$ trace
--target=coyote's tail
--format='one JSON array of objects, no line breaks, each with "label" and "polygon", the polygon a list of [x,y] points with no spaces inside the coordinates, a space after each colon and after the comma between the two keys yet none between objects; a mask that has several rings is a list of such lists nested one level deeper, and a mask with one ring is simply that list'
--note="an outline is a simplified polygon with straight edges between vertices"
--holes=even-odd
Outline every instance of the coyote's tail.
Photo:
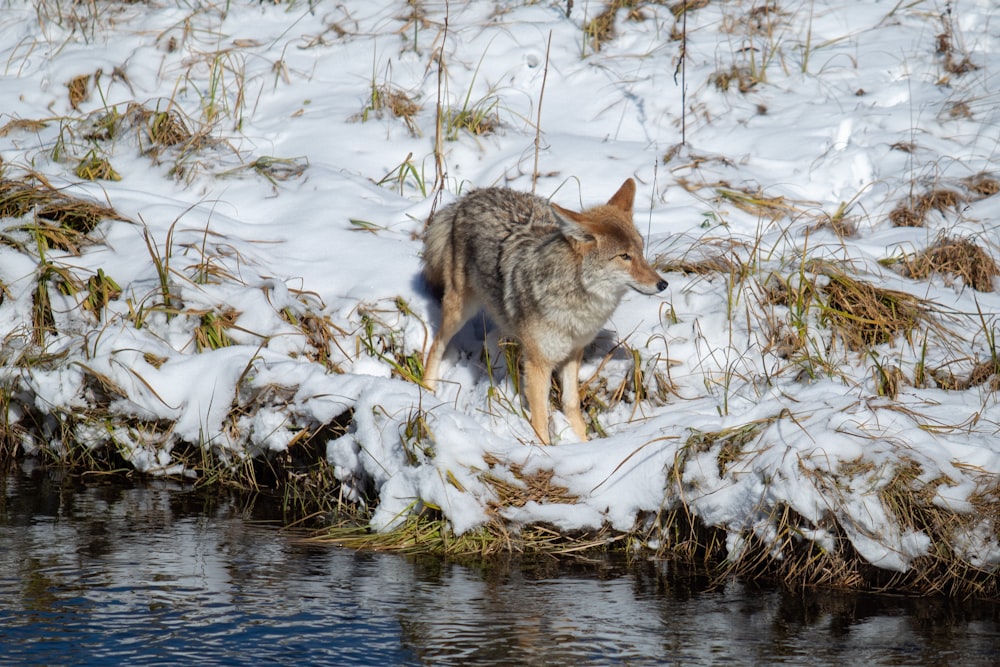
[{"label": "coyote's tail", "polygon": [[442,293],[445,283],[447,270],[452,259],[451,255],[454,251],[452,244],[454,218],[456,214],[456,206],[452,204],[436,212],[431,219],[425,232],[425,239],[423,257],[423,274],[428,285],[436,292]]}]

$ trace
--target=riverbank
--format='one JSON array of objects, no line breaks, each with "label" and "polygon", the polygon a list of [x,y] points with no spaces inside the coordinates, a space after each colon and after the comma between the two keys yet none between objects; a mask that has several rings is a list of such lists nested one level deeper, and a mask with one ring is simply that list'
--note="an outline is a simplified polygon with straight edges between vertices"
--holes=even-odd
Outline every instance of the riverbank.
[{"label": "riverbank", "polygon": [[[1000,486],[997,254],[1000,47],[989,29],[1000,17],[990,1],[884,7],[882,3],[593,3],[406,3],[387,0],[355,8],[321,2],[202,4],[155,2],[8,7],[0,21],[5,75],[0,83],[0,396],[5,417],[2,458],[246,488],[276,488],[296,518],[319,512],[336,519],[324,539],[361,546],[462,554],[616,548],[639,557],[683,558],[725,575],[763,576],[801,585],[998,597]],[[420,277],[420,235],[429,212],[474,187],[508,185],[577,209],[607,199],[628,176],[640,183],[635,216],[652,262],[671,284],[660,296],[629,295],[584,358],[582,395],[592,439],[578,443],[560,414],[553,416],[554,446],[537,446],[520,402],[519,351],[478,317],[455,339],[436,395],[418,384],[440,308]]]}]

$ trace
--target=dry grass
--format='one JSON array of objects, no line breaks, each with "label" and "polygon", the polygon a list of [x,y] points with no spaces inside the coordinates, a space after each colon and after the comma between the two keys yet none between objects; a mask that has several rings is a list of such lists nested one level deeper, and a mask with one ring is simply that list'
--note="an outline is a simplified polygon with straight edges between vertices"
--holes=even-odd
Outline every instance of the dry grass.
[{"label": "dry grass", "polygon": [[550,470],[540,470],[530,474],[525,473],[521,465],[509,462],[504,465],[497,457],[487,454],[483,459],[491,471],[499,465],[510,471],[516,481],[504,478],[493,472],[483,472],[480,478],[494,490],[496,498],[488,504],[495,515],[505,507],[522,507],[529,502],[565,504],[576,504],[578,497],[570,493],[567,488],[553,482],[554,473]]},{"label": "dry grass", "polygon": [[400,328],[399,317],[416,317],[403,298],[392,299],[392,307],[367,304],[359,304],[357,311],[360,321],[360,328],[352,334],[355,340],[354,356],[364,353],[372,357],[377,358],[390,365],[397,376],[418,384],[423,376],[423,356],[421,351],[408,348]]},{"label": "dry grass", "polygon": [[821,215],[816,223],[809,228],[810,232],[828,228],[840,239],[847,239],[855,237],[858,232],[858,221],[857,216],[848,215],[848,207],[846,203],[842,203],[832,215]]},{"label": "dry grass", "polygon": [[[369,517],[365,513],[346,507],[332,527],[323,529],[316,537],[316,541],[355,548],[410,554],[433,554],[462,559],[479,559],[525,553],[555,555],[604,551],[616,543],[627,539],[627,535],[607,529],[570,534],[544,525],[531,525],[512,531],[500,515],[504,507],[522,507],[529,502],[573,504],[578,500],[563,487],[553,482],[553,472],[543,470],[528,474],[519,465],[501,462],[498,458],[488,455],[483,460],[492,469],[481,473],[480,478],[494,490],[497,498],[489,503],[490,519],[481,527],[460,536],[453,534],[439,507],[417,501],[408,509],[406,517],[398,527],[383,533],[373,533],[366,529]],[[498,466],[505,466],[513,475],[515,479],[504,478],[491,471]],[[449,479],[453,485],[459,486],[457,480]]]},{"label": "dry grass", "polygon": [[[197,162],[197,154],[215,149],[220,149],[235,156],[237,152],[224,140],[213,136],[214,130],[209,124],[200,124],[192,131],[194,124],[171,105],[164,111],[151,109],[134,101],[128,104],[114,131],[119,137],[130,136],[138,143],[140,152],[157,163],[167,158],[173,161],[172,174],[183,180]],[[117,116],[119,112],[112,110],[112,114]]]},{"label": "dry grass", "polygon": [[112,208],[65,194],[52,187],[44,177],[36,173],[32,173],[21,179],[0,181],[0,216],[5,217],[20,218],[34,213],[38,219],[58,224],[65,229],[87,234],[93,231],[100,222],[111,219],[125,221],[129,220],[118,213]]},{"label": "dry grass", "polygon": [[[646,13],[642,11],[643,6],[648,5],[664,4],[664,2],[655,0],[611,0],[605,4],[602,11],[584,24],[584,35],[589,45],[594,52],[599,52],[605,43],[612,41],[617,35],[615,24],[620,10],[626,10],[626,19],[632,21],[643,21],[647,19]],[[680,16],[686,11],[697,9],[705,5],[704,0],[699,0],[695,2],[687,2],[672,6],[671,10],[675,16]]]},{"label": "dry grass", "polygon": [[964,196],[957,191],[945,188],[937,188],[901,203],[889,213],[889,219],[893,226],[900,227],[921,227],[925,225],[927,216],[934,210],[944,214],[950,211],[956,211],[965,200]]},{"label": "dry grass", "polygon": [[910,339],[913,331],[929,321],[928,307],[922,300],[908,293],[886,289],[852,277],[843,272],[829,271],[825,274],[830,281],[821,289],[827,298],[822,313],[823,319],[839,334],[849,349],[863,350],[875,345],[891,342],[900,333]]},{"label": "dry grass", "polygon": [[421,133],[416,121],[416,116],[423,108],[412,97],[405,92],[388,84],[377,84],[373,83],[370,90],[370,94],[364,109],[353,117],[352,120],[366,122],[372,118],[381,119],[388,115],[403,121],[412,136],[419,137]]},{"label": "dry grass", "polygon": [[732,65],[728,70],[719,70],[713,73],[710,77],[710,81],[719,91],[728,92],[735,82],[737,90],[741,93],[748,93],[756,87],[759,81],[753,74],[751,68],[743,66]]},{"label": "dry grass", "polygon": [[78,178],[91,181],[100,180],[104,180],[117,181],[121,180],[121,176],[112,166],[106,157],[94,155],[90,155],[82,160],[77,166],[74,172]]},{"label": "dry grass", "polygon": [[983,199],[997,194],[1000,190],[1000,181],[985,173],[980,173],[964,180],[964,185],[975,199]]},{"label": "dry grass", "polygon": [[48,126],[51,121],[30,119],[13,119],[4,124],[0,129],[0,137],[4,137],[13,132],[38,132]]},{"label": "dry grass", "polygon": [[70,80],[66,85],[68,90],[68,97],[71,107],[75,110],[79,110],[80,105],[89,97],[90,89],[91,75],[87,74],[85,75],[79,75]]},{"label": "dry grass", "polygon": [[964,284],[982,292],[991,292],[994,288],[994,278],[1000,275],[1000,268],[990,254],[982,247],[969,238],[957,238],[943,237],[922,252],[902,257],[900,272],[905,276],[916,279],[926,279],[934,273],[961,279]]},{"label": "dry grass", "polygon": [[803,206],[808,206],[810,202],[794,202],[782,196],[768,197],[760,190],[741,189],[720,187],[716,190],[719,200],[730,203],[738,209],[756,216],[762,219],[778,220],[787,217],[794,217],[805,213]]},{"label": "dry grass", "polygon": [[336,517],[335,524],[322,530],[313,540],[318,543],[331,544],[351,548],[414,555],[432,554],[462,561],[481,562],[485,559],[523,554],[554,556],[584,555],[590,553],[605,552],[627,541],[629,536],[607,529],[570,534],[544,525],[531,525],[512,532],[499,522],[491,522],[482,527],[459,536],[454,535],[439,509],[431,506],[422,506],[416,511],[411,511],[402,524],[387,532],[374,533],[366,529],[361,518],[348,511]]},{"label": "dry grass", "polygon": [[965,383],[965,388],[988,385],[990,392],[1000,391],[1000,359],[992,358],[975,364]]},{"label": "dry grass", "polygon": [[723,274],[733,274],[739,271],[740,263],[721,254],[700,258],[684,258],[672,259],[662,255],[655,258],[652,264],[660,272],[675,272],[690,275],[702,275],[718,273]]},{"label": "dry grass", "polygon": [[488,135],[495,132],[503,125],[499,113],[499,98],[491,95],[472,105],[467,104],[460,109],[450,109],[445,112],[443,120],[446,140],[455,141],[463,130],[476,137]]},{"label": "dry grass", "polygon": [[960,76],[966,73],[980,69],[971,60],[968,53],[962,52],[955,46],[956,38],[950,12],[941,14],[942,30],[936,37],[936,46],[935,53],[941,60],[944,71],[950,75]]},{"label": "dry grass", "polygon": [[683,0],[682,2],[678,2],[673,4],[669,7],[672,14],[678,18],[682,17],[684,13],[695,11],[704,8],[710,4],[710,0]]},{"label": "dry grass", "polygon": [[[620,341],[609,349],[597,363],[597,368],[589,378],[581,378],[581,407],[584,413],[589,416],[590,428],[595,435],[602,437],[607,435],[600,422],[601,415],[622,404],[631,405],[630,420],[640,417],[644,405],[666,405],[671,395],[676,395],[677,388],[670,376],[670,368],[677,363],[660,355],[644,357],[640,349],[630,346],[626,341]],[[617,365],[613,373],[609,368],[613,361],[625,362],[623,371],[617,371],[623,366]]]},{"label": "dry grass", "polygon": [[143,108],[139,113],[144,117],[146,129],[150,140],[153,145],[166,147],[184,144],[192,140],[194,136],[187,126],[180,114],[175,111],[150,112]]},{"label": "dry grass", "polygon": [[584,34],[592,50],[597,53],[606,42],[611,41],[616,36],[615,23],[618,10],[627,4],[633,4],[625,0],[615,0],[605,5],[602,11],[584,25]]},{"label": "dry grass", "polygon": [[199,324],[195,327],[193,337],[198,352],[203,352],[209,350],[214,350],[229,346],[234,343],[229,333],[241,313],[230,308],[226,308],[220,312],[213,311],[193,312],[188,314],[197,316]]},{"label": "dry grass", "polygon": [[693,432],[689,437],[675,465],[684,465],[692,452],[697,453],[713,452],[718,464],[719,477],[723,477],[734,463],[743,458],[745,448],[759,437],[761,433],[776,418],[768,418],[714,432]]},{"label": "dry grass", "polygon": [[[763,302],[785,306],[795,313],[802,327],[806,325],[805,314],[816,308],[820,324],[828,326],[850,350],[863,351],[875,345],[890,343],[900,334],[912,340],[914,331],[921,327],[937,326],[931,317],[930,304],[908,293],[887,289],[849,275],[843,268],[827,262],[808,262],[804,272],[793,281],[773,275],[763,283]],[[773,326],[771,345],[784,351],[782,356],[789,356],[804,345],[801,332],[795,333],[789,325]]]},{"label": "dry grass", "polygon": [[49,157],[56,162],[71,162],[79,178],[89,180],[118,180],[119,174],[110,164],[108,156],[114,152],[118,143],[135,144],[141,154],[151,159],[156,165],[166,161],[171,166],[171,174],[183,181],[202,171],[217,171],[221,165],[232,170],[232,165],[239,164],[260,174],[273,181],[301,175],[301,165],[296,163],[293,169],[286,169],[281,163],[302,161],[263,157],[250,160],[219,134],[219,128],[209,122],[193,121],[182,113],[171,101],[165,101],[165,111],[135,102],[106,107],[77,117],[34,120],[14,119],[0,127],[0,137],[12,132],[40,132],[51,124],[59,124],[59,133],[49,149]]},{"label": "dry grass", "polygon": [[[991,476],[984,475],[985,483],[973,499],[980,511],[973,514],[958,514],[938,503],[938,490],[954,483],[945,476],[925,481],[922,466],[904,455],[877,492],[879,500],[902,528],[927,535],[932,540],[927,555],[917,557],[908,571],[900,573],[875,568],[857,553],[847,536],[843,522],[852,520],[832,501],[829,511],[815,521],[807,519],[786,503],[761,504],[755,524],[769,527],[763,534],[752,530],[741,531],[742,547],[736,554],[727,550],[726,532],[704,525],[683,499],[698,489],[685,487],[684,470],[691,453],[709,454],[716,458],[720,477],[735,476],[734,464],[769,448],[759,437],[770,420],[761,420],[714,433],[694,433],[676,459],[670,477],[676,487],[674,505],[647,523],[646,541],[658,544],[658,555],[703,563],[721,584],[735,576],[746,579],[779,581],[791,588],[812,587],[954,595],[994,599],[1000,596],[1000,582],[993,572],[976,567],[953,548],[965,531],[972,532],[978,523],[988,520],[995,531],[1000,514],[997,509],[1000,487]],[[801,473],[832,499],[838,497],[841,484],[856,484],[884,476],[869,459],[862,457],[842,464],[833,474],[801,466]],[[806,536],[818,531],[826,535],[833,548],[825,548]]]},{"label": "dry grass", "polygon": [[[879,491],[878,495],[883,505],[903,528],[928,536],[931,540],[931,547],[926,555],[918,557],[910,570],[890,580],[893,587],[904,581],[907,588],[919,591],[925,595],[961,595],[971,597],[996,598],[1000,589],[994,572],[974,566],[957,553],[952,545],[960,541],[963,533],[972,532],[981,517],[969,514],[957,514],[935,502],[940,487],[949,487],[955,482],[944,476],[926,481],[922,480],[924,470],[918,462],[902,457],[898,462],[888,482]],[[992,509],[994,527],[997,527],[995,504]]]},{"label": "dry grass", "polygon": [[745,276],[749,270],[742,257],[754,251],[746,241],[731,237],[722,237],[704,236],[695,241],[682,244],[685,253],[679,257],[673,257],[666,253],[658,254],[650,260],[653,267],[662,272],[675,272],[691,275],[704,275],[717,274]]},{"label": "dry grass", "polygon": [[[991,393],[1000,390],[1000,358],[994,356],[989,359],[973,362],[966,359],[966,363],[957,364],[957,363],[948,364],[928,370],[930,377],[938,388],[950,391],[964,391],[973,387],[986,386]],[[957,366],[961,369],[957,373],[953,368]],[[967,370],[969,363],[972,363],[971,369]]]},{"label": "dry grass", "polygon": [[309,359],[325,366],[329,371],[340,373],[344,370],[332,360],[331,353],[334,348],[339,346],[338,337],[346,339],[349,333],[333,323],[329,316],[319,314],[307,307],[303,307],[299,313],[289,308],[284,309],[279,313],[284,320],[301,331],[309,347],[309,351],[304,355]]},{"label": "dry grass", "polygon": [[[90,236],[101,222],[108,220],[129,221],[112,208],[87,200],[68,195],[52,187],[44,177],[34,172],[22,178],[0,181],[0,217],[32,219],[14,228],[29,233],[42,248],[58,248],[78,255],[82,247],[94,242]],[[6,242],[15,242],[7,238]]]}]

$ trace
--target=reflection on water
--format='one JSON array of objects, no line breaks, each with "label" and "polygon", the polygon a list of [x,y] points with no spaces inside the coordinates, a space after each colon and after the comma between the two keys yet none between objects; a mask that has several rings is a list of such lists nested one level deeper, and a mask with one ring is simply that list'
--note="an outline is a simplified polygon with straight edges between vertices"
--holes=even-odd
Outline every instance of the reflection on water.
[{"label": "reflection on water", "polygon": [[305,544],[300,538],[261,525],[267,507],[251,509],[170,485],[74,485],[43,475],[16,473],[0,480],[0,664],[75,665],[340,665],[344,664],[565,665],[600,664],[657,665],[777,664],[842,665],[992,665],[1000,662],[1000,630],[997,605],[824,593],[797,595],[731,584],[725,591],[708,592],[696,578],[673,576],[666,564],[648,563],[628,567],[610,562],[569,565],[549,561],[475,569],[430,558],[412,559]]}]

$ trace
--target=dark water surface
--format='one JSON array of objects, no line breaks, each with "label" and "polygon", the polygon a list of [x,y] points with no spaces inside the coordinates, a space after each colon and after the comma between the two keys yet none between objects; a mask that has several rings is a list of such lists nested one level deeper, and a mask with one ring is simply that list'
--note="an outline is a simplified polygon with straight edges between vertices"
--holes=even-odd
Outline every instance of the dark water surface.
[{"label": "dark water surface", "polygon": [[675,576],[666,564],[560,564],[549,561],[470,568],[430,558],[414,559],[316,545],[262,523],[271,501],[258,500],[254,509],[167,483],[147,485],[67,483],[49,475],[15,472],[0,479],[0,665],[587,665],[1000,665],[1000,612],[994,604],[823,593],[796,594],[733,585],[710,593],[696,578]]}]

